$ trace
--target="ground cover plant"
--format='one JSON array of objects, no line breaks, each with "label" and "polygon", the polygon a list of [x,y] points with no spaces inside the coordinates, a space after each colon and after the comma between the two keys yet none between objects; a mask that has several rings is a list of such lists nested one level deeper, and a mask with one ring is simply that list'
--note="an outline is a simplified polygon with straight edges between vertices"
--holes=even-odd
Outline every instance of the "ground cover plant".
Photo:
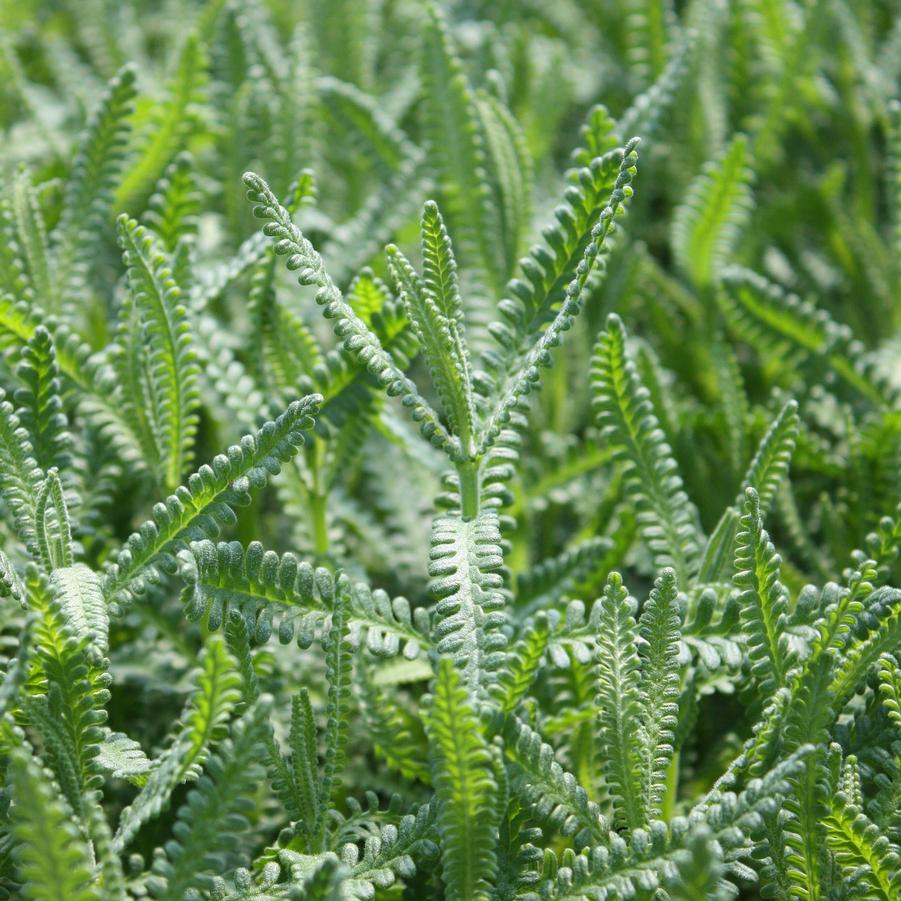
[{"label": "ground cover plant", "polygon": [[45,901],[148,899],[898,899],[901,895],[901,121],[901,5],[873,0],[556,0],[552,3],[289,0],[21,0],[0,3],[0,666],[0,896]]}]

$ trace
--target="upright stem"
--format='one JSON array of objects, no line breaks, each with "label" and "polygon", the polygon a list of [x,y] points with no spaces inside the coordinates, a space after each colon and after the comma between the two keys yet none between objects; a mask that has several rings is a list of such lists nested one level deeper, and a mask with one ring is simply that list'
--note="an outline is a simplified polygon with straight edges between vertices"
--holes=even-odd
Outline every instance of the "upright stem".
[{"label": "upright stem", "polygon": [[470,520],[479,514],[479,465],[477,461],[470,460],[456,464],[460,483],[461,510],[463,519]]},{"label": "upright stem", "polygon": [[314,551],[317,556],[324,556],[328,554],[329,547],[326,511],[326,500],[322,495],[315,494],[310,497]]},{"label": "upright stem", "polygon": [[680,755],[680,751],[675,751],[672,756],[667,770],[666,779],[666,791],[663,799],[661,816],[663,820],[669,821],[674,816],[679,784],[679,775]]},{"label": "upright stem", "polygon": [[327,556],[329,549],[327,518],[327,498],[321,482],[321,469],[323,461],[324,447],[323,442],[315,438],[307,453],[312,479],[312,485],[309,499],[311,518],[312,535],[315,555],[322,557]]}]

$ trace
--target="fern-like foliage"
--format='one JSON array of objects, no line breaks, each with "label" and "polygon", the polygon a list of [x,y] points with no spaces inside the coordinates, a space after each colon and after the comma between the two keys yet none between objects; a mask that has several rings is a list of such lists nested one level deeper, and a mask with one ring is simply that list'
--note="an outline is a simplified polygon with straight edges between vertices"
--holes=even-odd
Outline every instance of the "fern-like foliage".
[{"label": "fern-like foliage", "polygon": [[220,753],[210,759],[203,775],[179,812],[177,836],[155,859],[149,886],[152,896],[167,901],[184,898],[189,889],[208,884],[211,879],[203,872],[218,865],[237,851],[241,834],[248,825],[244,814],[251,809],[250,799],[257,779],[261,773],[259,758],[262,718],[266,708],[263,703],[259,703],[236,722],[229,737],[224,740]]},{"label": "fern-like foliage", "polygon": [[197,371],[191,346],[192,342],[186,309],[179,301],[179,290],[174,282],[164,254],[143,227],[123,216],[119,220],[119,238],[128,272],[132,306],[126,307],[124,318],[136,317],[142,332],[152,337],[153,351],[146,360],[129,360],[127,364],[142,366],[143,373],[129,373],[130,381],[140,384],[146,377],[151,408],[148,416],[152,443],[162,484],[171,490],[178,486],[191,461],[190,455],[196,430],[196,409],[199,398],[196,385]]},{"label": "fern-like foliage", "polygon": [[565,287],[565,298],[549,323],[504,381],[497,404],[486,422],[480,447],[482,452],[489,449],[524,397],[540,384],[540,369],[551,365],[550,349],[561,343],[563,333],[572,327],[575,317],[581,310],[584,290],[595,267],[603,264],[602,257],[606,240],[616,228],[615,217],[625,212],[624,202],[634,194],[630,183],[636,173],[637,147],[639,142],[636,137],[628,142],[622,152],[617,173],[607,205],[602,209],[598,220],[592,228],[582,257],[575,271],[575,276]]},{"label": "fern-like foliage", "polygon": [[188,586],[185,596],[185,614],[191,620],[202,620],[208,629],[217,630],[227,623],[230,611],[239,612],[257,642],[267,641],[274,630],[283,644],[295,638],[299,646],[308,648],[339,595],[346,600],[350,637],[355,645],[365,644],[374,655],[392,657],[401,652],[409,659],[417,658],[421,647],[428,644],[428,617],[422,607],[413,611],[403,597],[392,599],[382,590],[372,590],[364,583],[355,583],[346,575],[335,576],[326,569],[300,560],[290,553],[281,556],[254,541],[245,549],[238,543],[198,541],[180,554],[180,572]]},{"label": "fern-like foliage", "polygon": [[71,461],[72,445],[62,401],[60,380],[53,338],[46,328],[39,326],[22,350],[22,358],[17,368],[17,375],[24,385],[16,391],[14,396],[19,420],[29,436],[35,462],[45,472],[51,468],[65,469]]},{"label": "fern-like foliage", "polygon": [[708,164],[692,184],[682,205],[674,214],[673,227],[673,252],[679,265],[694,284],[704,288],[715,281],[737,238],[740,229],[748,217],[751,201],[750,185],[751,175],[748,165],[749,147],[745,135],[737,135],[719,159]]},{"label": "fern-like foliage", "polygon": [[204,48],[194,35],[188,35],[179,53],[174,74],[168,87],[166,100],[146,124],[146,136],[141,136],[142,146],[136,159],[132,160],[127,173],[117,186],[114,201],[116,210],[131,210],[148,196],[176,151],[181,150],[190,133],[194,104],[201,99],[206,78],[206,61]]},{"label": "fern-like foliage", "polygon": [[568,296],[567,289],[584,257],[594,229],[605,209],[611,206],[609,199],[617,184],[622,159],[614,149],[605,147],[588,151],[564,197],[564,203],[558,210],[553,221],[543,231],[543,243],[533,247],[520,263],[523,276],[509,281],[497,309],[500,318],[489,327],[497,345],[484,355],[491,370],[503,370],[517,354],[528,350],[551,321]]},{"label": "fern-like foliage", "polygon": [[407,316],[412,322],[432,375],[432,380],[453,431],[459,438],[462,450],[468,457],[474,453],[475,414],[468,352],[463,337],[463,310],[456,275],[457,268],[450,240],[436,204],[427,204],[422,220],[422,254],[424,271],[421,279],[396,247],[388,246],[389,266],[403,302]]},{"label": "fern-like foliage", "polygon": [[678,716],[680,622],[674,571],[669,569],[658,579],[638,622],[634,616],[636,603],[627,593],[618,574],[611,574],[598,605],[599,613],[596,620],[598,684],[597,703],[600,744],[604,776],[614,803],[615,822],[631,829],[641,828],[660,815],[666,791]]},{"label": "fern-like foliage", "polygon": [[267,185],[256,175],[247,172],[244,180],[249,189],[248,198],[255,204],[254,215],[269,220],[264,233],[276,240],[275,253],[288,256],[287,265],[290,270],[300,270],[299,283],[318,287],[316,298],[326,318],[337,320],[334,329],[344,348],[382,384],[391,395],[400,395],[416,420],[420,422],[420,430],[436,447],[447,448],[451,456],[460,455],[457,445],[440,422],[438,415],[420,395],[414,383],[400,371],[393,359],[384,349],[379,340],[346,302],[325,270],[321,257],[293,223],[287,210],[281,206]]},{"label": "fern-like foliage", "polygon": [[787,630],[788,620],[788,593],[780,581],[780,561],[762,525],[759,495],[750,487],[746,492],[745,512],[741,520],[741,530],[736,537],[736,550],[734,583],[739,590],[739,600],[743,627],[748,636],[749,659],[752,678],[759,682],[760,696],[769,697],[785,682],[792,660]]},{"label": "fern-like foliage", "polygon": [[616,456],[626,469],[629,488],[638,508],[639,527],[659,566],[673,566],[679,579],[687,581],[697,572],[700,550],[697,538],[696,515],[676,471],[676,464],[661,431],[646,389],[641,383],[635,366],[626,353],[626,331],[619,317],[611,316],[596,346],[592,364],[593,406],[600,425]]},{"label": "fern-like foliage", "polygon": [[[113,195],[124,164],[124,148],[130,128],[129,118],[136,96],[136,69],[126,65],[112,79],[84,134],[66,186],[61,218],[54,232],[55,254],[60,283],[66,287],[66,301],[73,305],[77,298],[77,289],[85,287],[85,270],[99,244],[98,238],[111,211],[115,209]],[[53,295],[41,295],[44,302],[54,310]]]},{"label": "fern-like foliage", "polygon": [[10,756],[9,765],[10,786],[12,797],[12,833],[17,840],[17,869],[23,883],[24,896],[31,899],[64,898],[76,901],[97,901],[101,896],[96,883],[91,853],[51,775],[41,767],[32,750],[19,739]]},{"label": "fern-like foliage", "polygon": [[326,710],[326,751],[318,794],[320,809],[320,820],[316,823],[320,833],[324,828],[324,813],[334,802],[345,760],[349,712],[349,694],[352,677],[353,649],[348,639],[349,625],[349,613],[347,595],[340,591],[335,594],[331,625],[326,646],[326,668],[329,691]]},{"label": "fern-like foliage", "polygon": [[26,275],[28,287],[32,295],[42,298],[51,310],[59,306],[55,274],[55,260],[51,254],[46,225],[29,171],[23,167],[16,175],[12,188],[12,212],[14,216],[20,263],[19,268]]},{"label": "fern-like foliage", "polygon": [[779,486],[786,475],[795,448],[799,430],[798,404],[794,401],[788,401],[770,425],[760,443],[743,481],[742,489],[753,487],[757,493],[761,515],[766,516],[772,504]]},{"label": "fern-like foliage", "polygon": [[901,851],[888,840],[860,809],[853,798],[849,798],[847,792],[839,791],[831,799],[829,813],[824,823],[827,843],[834,854],[845,881],[856,895],[889,901],[901,891]]},{"label": "fern-like foliage", "polygon": [[640,729],[640,662],[636,646],[638,630],[634,614],[636,603],[628,594],[619,577],[615,574],[609,578],[601,603],[601,611],[598,626],[598,705],[601,746],[605,761],[606,778],[616,798],[615,812],[617,823],[631,829],[637,828],[645,822],[644,811],[645,798],[642,793],[640,756],[642,740]]},{"label": "fern-like foliage", "polygon": [[611,832],[606,843],[588,849],[577,855],[569,851],[559,867],[553,859],[540,886],[542,891],[525,893],[527,898],[558,898],[589,899],[635,893],[638,889],[653,890],[662,886],[661,872],[674,879],[680,871],[679,864],[689,866],[687,850],[696,843],[697,829],[705,838],[711,831],[725,848],[733,849],[741,844],[743,830],[752,830],[758,825],[762,811],[773,811],[776,797],[790,789],[786,778],[798,770],[798,759],[779,768],[766,782],[753,783],[740,795],[726,793],[717,797],[706,811],[706,824],[693,827],[687,818],[677,818],[668,826],[657,821],[649,830],[638,830],[625,838]]},{"label": "fern-like foliage", "polygon": [[885,655],[880,658],[880,690],[885,708],[896,726],[901,727],[901,668],[893,656]]},{"label": "fern-like foliage", "polygon": [[476,518],[468,521],[455,517],[439,517],[434,522],[431,543],[429,573],[432,578],[429,591],[436,602],[432,639],[439,654],[451,657],[461,673],[464,687],[472,693],[488,685],[503,658],[506,639],[502,628],[505,620],[502,576],[497,572],[502,563],[498,517],[493,511],[484,511]]},{"label": "fern-like foliage", "polygon": [[131,804],[122,811],[113,843],[115,848],[122,849],[127,846],[144,823],[156,815],[168,804],[173,791],[181,782],[197,779],[213,747],[226,736],[230,717],[240,698],[238,690],[239,679],[234,662],[220,640],[207,645],[196,676],[196,687],[174,732],[169,747],[147,767],[147,771],[141,775],[141,789]]},{"label": "fern-like foliage", "polygon": [[731,266],[723,272],[724,290],[719,293],[723,310],[730,325],[740,335],[767,355],[782,353],[788,359],[800,362],[821,361],[827,365],[831,373],[855,395],[878,407],[892,403],[893,390],[866,359],[861,346],[852,336],[850,329],[833,321],[826,312],[788,292],[754,272]]},{"label": "fern-like foliage", "polygon": [[488,290],[496,291],[503,282],[511,260],[498,259],[497,251],[502,245],[492,240],[500,226],[497,209],[489,200],[490,188],[486,175],[487,157],[484,132],[480,126],[476,99],[466,79],[461,62],[454,52],[443,16],[432,5],[423,41],[422,76],[425,92],[424,115],[431,148],[439,174],[439,186],[453,226],[457,226],[464,243],[466,259],[472,263]]},{"label": "fern-like foliage", "polygon": [[901,428],[898,358],[901,19],[892,3],[628,0],[549,3],[344,0],[130,3],[17,0],[0,19],[0,899],[227,901],[419,899],[894,901],[901,893]]},{"label": "fern-like foliage", "polygon": [[303,443],[303,433],[313,425],[311,415],[318,409],[322,397],[313,395],[291,405],[276,421],[265,424],[255,436],[246,436],[239,445],[235,445],[196,472],[176,493],[154,507],[153,518],[129,539],[127,547],[122,549],[107,573],[104,589],[120,603],[126,599],[125,590],[141,592],[148,581],[157,579],[155,567],[158,561],[168,569],[174,569],[174,553],[187,539],[218,533],[221,525],[234,520],[233,507],[245,505],[249,500],[249,489],[261,487],[283,462],[291,457]]},{"label": "fern-like foliage", "polygon": [[451,657],[444,657],[438,668],[427,724],[432,760],[432,777],[438,805],[437,819],[442,831],[442,867],[445,886],[451,898],[489,898],[496,869],[496,861],[493,849],[498,820],[498,789],[493,771],[498,764],[484,727],[471,707],[466,687]]},{"label": "fern-like foliage", "polygon": [[21,424],[13,406],[3,393],[0,397],[0,486],[4,493],[4,499],[11,513],[18,539],[27,545],[35,541],[35,522],[38,486],[41,479],[41,472],[34,458],[34,452],[27,432]]},{"label": "fern-like foliage", "polygon": [[658,819],[662,814],[673,757],[678,721],[681,674],[680,655],[681,621],[675,572],[665,569],[656,581],[638,621],[639,634],[644,643],[639,646],[642,668],[640,689],[642,709],[641,721],[644,762],[641,768],[645,815],[649,820]]}]

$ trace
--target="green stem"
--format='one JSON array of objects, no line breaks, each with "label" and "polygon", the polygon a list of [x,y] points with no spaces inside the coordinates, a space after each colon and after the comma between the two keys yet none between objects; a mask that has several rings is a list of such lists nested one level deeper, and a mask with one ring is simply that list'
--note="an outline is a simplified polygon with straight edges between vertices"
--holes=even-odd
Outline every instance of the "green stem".
[{"label": "green stem", "polygon": [[679,777],[680,751],[675,751],[671,758],[667,772],[666,781],[666,791],[663,799],[661,817],[664,821],[668,822],[673,818],[678,791]]},{"label": "green stem", "polygon": [[471,460],[456,464],[460,485],[461,513],[464,520],[470,520],[479,514],[479,465],[477,461]]},{"label": "green stem", "polygon": [[324,446],[322,441],[314,439],[313,444],[310,448],[307,455],[311,471],[312,483],[309,499],[314,553],[321,558],[329,553],[329,545],[327,519],[327,489],[323,490],[321,475],[324,453]]},{"label": "green stem", "polygon": [[315,494],[310,497],[314,551],[317,556],[327,556],[329,548],[326,512],[326,498]]}]

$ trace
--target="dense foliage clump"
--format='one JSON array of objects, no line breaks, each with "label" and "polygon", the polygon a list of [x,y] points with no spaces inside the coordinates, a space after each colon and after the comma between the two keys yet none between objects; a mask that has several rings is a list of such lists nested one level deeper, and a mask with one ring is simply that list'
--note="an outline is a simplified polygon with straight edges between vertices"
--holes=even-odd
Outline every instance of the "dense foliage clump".
[{"label": "dense foliage clump", "polygon": [[895,0],[555,0],[551,3],[399,0],[21,0],[0,5],[0,896],[48,901],[152,899],[771,899],[895,901],[901,896],[901,587],[901,68],[901,8]]}]

